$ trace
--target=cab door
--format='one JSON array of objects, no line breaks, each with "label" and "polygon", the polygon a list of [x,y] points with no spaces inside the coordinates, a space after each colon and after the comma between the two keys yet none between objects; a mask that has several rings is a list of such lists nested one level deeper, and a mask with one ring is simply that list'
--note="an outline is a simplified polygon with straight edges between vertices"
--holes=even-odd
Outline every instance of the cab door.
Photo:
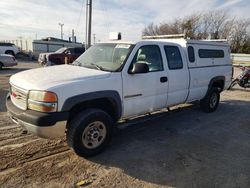
[{"label": "cab door", "polygon": [[[167,100],[168,80],[163,61],[162,54],[160,47],[156,44],[152,44],[148,45],[141,45],[134,49],[127,63],[129,63],[129,68],[128,66],[124,69],[122,73],[123,85],[123,116],[126,117],[143,114],[145,113],[154,111],[165,107]],[[133,68],[136,63],[145,63],[148,67],[148,72],[144,73],[139,73],[131,74],[130,72]]]},{"label": "cab door", "polygon": [[189,79],[190,81],[189,75],[189,71],[187,65],[187,60],[184,53],[182,49],[179,45],[175,45],[171,44],[172,45],[164,45],[164,51],[166,58],[168,70],[168,82],[169,86],[168,93],[168,97],[167,106],[172,106],[178,104],[184,103],[186,100],[188,96],[189,86]]}]

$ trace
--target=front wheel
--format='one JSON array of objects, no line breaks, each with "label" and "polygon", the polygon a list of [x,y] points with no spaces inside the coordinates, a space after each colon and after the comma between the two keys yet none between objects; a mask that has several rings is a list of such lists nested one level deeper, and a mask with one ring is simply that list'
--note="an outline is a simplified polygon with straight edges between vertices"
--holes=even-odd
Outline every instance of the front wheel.
[{"label": "front wheel", "polygon": [[200,105],[203,111],[206,112],[211,113],[209,112],[214,112],[217,108],[219,104],[220,97],[220,93],[218,89],[216,88],[212,88],[206,96],[205,98],[200,101]]},{"label": "front wheel", "polygon": [[67,131],[67,141],[69,146],[74,150],[76,154],[82,157],[88,157],[93,156],[99,153],[104,150],[110,140],[112,132],[113,122],[112,118],[107,113],[102,110],[98,109],[89,109],[81,112],[74,117],[69,123]]}]

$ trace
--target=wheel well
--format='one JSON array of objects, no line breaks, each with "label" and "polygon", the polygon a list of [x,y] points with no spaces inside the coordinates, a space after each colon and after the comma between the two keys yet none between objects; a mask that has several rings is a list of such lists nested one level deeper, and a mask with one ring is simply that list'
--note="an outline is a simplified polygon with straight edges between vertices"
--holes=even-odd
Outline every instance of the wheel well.
[{"label": "wheel well", "polygon": [[14,51],[10,50],[6,50],[5,53],[6,54],[10,53],[14,55],[15,55]]},{"label": "wheel well", "polygon": [[218,88],[220,92],[223,91],[224,87],[224,80],[217,80],[213,82],[211,88],[216,87],[214,88]]},{"label": "wheel well", "polygon": [[110,115],[114,121],[116,121],[120,118],[118,113],[116,104],[111,100],[107,98],[99,98],[101,99],[96,99],[88,101],[82,102],[76,105],[71,108],[69,117],[68,121],[69,121],[79,112],[86,109],[91,108],[96,108],[100,109],[104,111]]}]

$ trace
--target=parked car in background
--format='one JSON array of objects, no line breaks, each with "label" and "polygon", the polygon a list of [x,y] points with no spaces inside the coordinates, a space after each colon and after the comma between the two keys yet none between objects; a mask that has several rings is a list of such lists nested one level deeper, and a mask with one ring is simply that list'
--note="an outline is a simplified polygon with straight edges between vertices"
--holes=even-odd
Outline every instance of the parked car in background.
[{"label": "parked car in background", "polygon": [[82,54],[85,50],[85,48],[83,47],[64,47],[62,48],[61,48],[55,52],[47,53],[43,53],[39,54],[39,56],[38,61],[40,65],[45,66],[57,65],[64,64],[70,64]]},{"label": "parked car in background", "polygon": [[0,42],[0,54],[8,54],[14,56],[16,56],[20,51],[20,49],[16,46],[14,45],[16,44],[10,43]]},{"label": "parked car in background", "polygon": [[16,66],[18,63],[15,57],[11,55],[5,54],[0,54],[0,69],[2,69],[4,67]]}]

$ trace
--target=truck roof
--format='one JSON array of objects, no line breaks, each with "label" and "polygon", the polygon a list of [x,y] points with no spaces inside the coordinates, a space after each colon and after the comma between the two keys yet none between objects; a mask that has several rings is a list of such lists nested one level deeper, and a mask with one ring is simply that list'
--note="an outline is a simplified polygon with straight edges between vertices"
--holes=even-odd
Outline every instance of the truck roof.
[{"label": "truck roof", "polygon": [[134,41],[130,41],[116,40],[109,40],[105,41],[99,42],[97,44],[107,43],[120,44],[134,44],[138,43]]},{"label": "truck roof", "polygon": [[147,39],[142,41],[152,41],[167,42],[176,43],[182,46],[182,47],[186,47],[188,43],[189,44],[193,44],[204,45],[223,46],[228,46],[230,45],[226,42],[228,41],[222,40],[197,40],[189,39],[180,38],[176,39]]},{"label": "truck roof", "polygon": [[136,41],[121,41],[123,40],[108,41],[100,42],[102,43],[106,43],[123,44],[136,44],[138,42],[146,41],[150,41],[165,42],[176,43],[183,47],[186,47],[188,43],[189,44],[207,45],[218,46],[229,46],[229,45],[226,40],[197,40],[189,39],[179,38],[176,38],[172,39],[144,39]]}]

